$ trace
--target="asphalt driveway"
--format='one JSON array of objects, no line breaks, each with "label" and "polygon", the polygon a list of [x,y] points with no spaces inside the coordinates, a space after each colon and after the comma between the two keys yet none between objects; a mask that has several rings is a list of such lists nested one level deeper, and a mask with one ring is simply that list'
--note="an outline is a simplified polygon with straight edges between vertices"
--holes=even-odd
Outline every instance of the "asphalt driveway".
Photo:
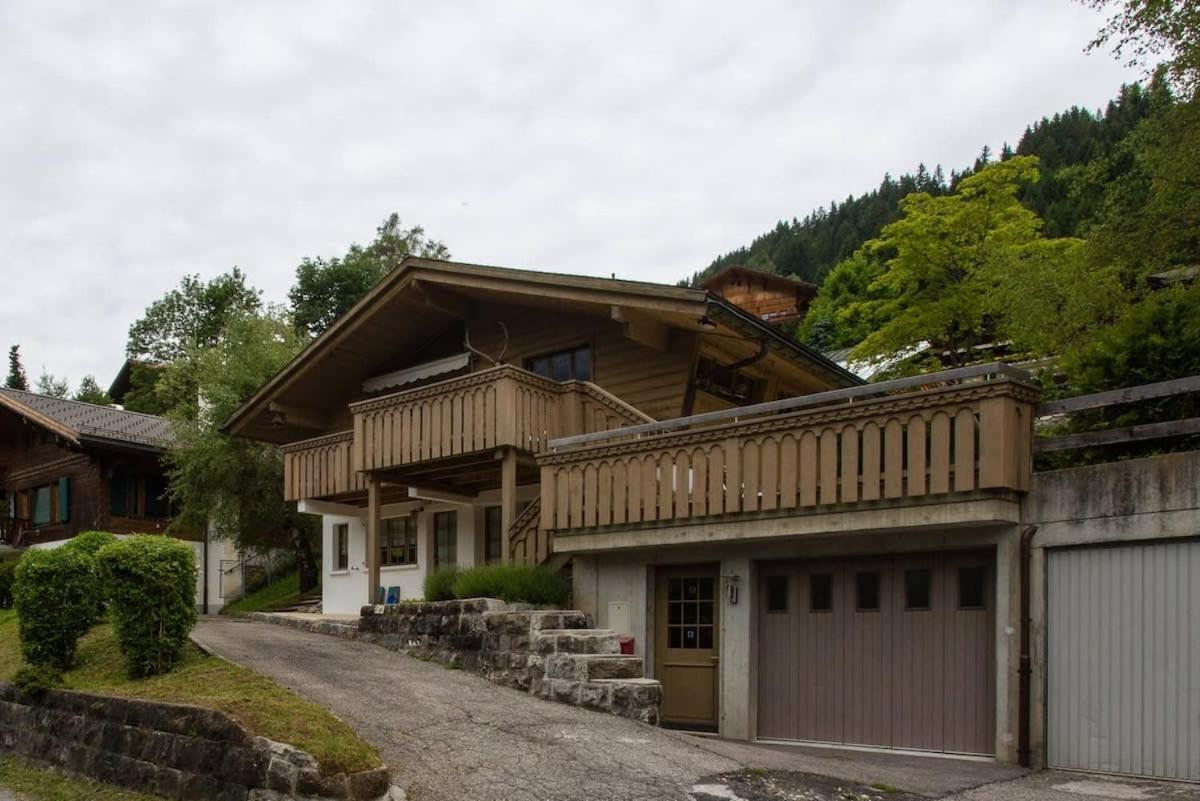
[{"label": "asphalt driveway", "polygon": [[281,626],[207,618],[198,623],[195,637],[214,652],[272,678],[330,709],[379,748],[395,779],[414,801],[537,801],[671,799],[803,799],[807,801],[908,801],[915,797],[960,796],[971,801],[991,801],[1121,797],[1121,792],[1063,791],[1064,775],[1047,773],[1025,777],[1021,769],[991,763],[885,753],[755,745],[691,736],[639,724],[629,720],[549,702],[490,683],[475,675],[414,659],[371,645],[303,632]]}]

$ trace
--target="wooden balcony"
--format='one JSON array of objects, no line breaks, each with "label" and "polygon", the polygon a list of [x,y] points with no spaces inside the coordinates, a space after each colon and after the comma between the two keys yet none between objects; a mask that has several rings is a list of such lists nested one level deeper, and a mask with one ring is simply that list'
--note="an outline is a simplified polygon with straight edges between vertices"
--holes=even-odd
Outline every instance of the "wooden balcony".
[{"label": "wooden balcony", "polygon": [[331,498],[365,492],[366,486],[363,476],[352,468],[351,459],[353,432],[347,431],[288,445],[282,448],[284,459],[284,498],[289,501],[311,498]]},{"label": "wooden balcony", "polygon": [[[530,456],[546,451],[550,439],[649,423],[652,419],[587,381],[555,382],[508,364],[484,371],[352,404],[353,430],[284,446],[286,500],[365,494],[367,473],[376,473],[392,483],[447,487],[468,491],[498,484],[500,467],[493,455],[502,448],[515,449]],[[537,481],[536,466],[528,459],[529,481]]]},{"label": "wooden balcony", "polygon": [[635,527],[855,508],[867,505],[906,504],[985,491],[1024,492],[1030,486],[1033,406],[1038,397],[1037,385],[1023,372],[1001,365],[984,365],[623,429],[608,433],[570,437],[551,442],[549,451],[541,456],[541,529],[550,532],[593,533],[606,528]]}]

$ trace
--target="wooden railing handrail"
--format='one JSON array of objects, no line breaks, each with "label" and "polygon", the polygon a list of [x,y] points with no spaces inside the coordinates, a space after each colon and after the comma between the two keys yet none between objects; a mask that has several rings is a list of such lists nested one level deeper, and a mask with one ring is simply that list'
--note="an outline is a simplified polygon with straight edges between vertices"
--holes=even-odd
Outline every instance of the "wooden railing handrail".
[{"label": "wooden railing handrail", "polygon": [[560,385],[567,389],[574,387],[615,411],[622,413],[630,419],[648,423],[656,422],[654,418],[648,415],[592,382],[588,381],[573,380]]},{"label": "wooden railing handrail", "polygon": [[286,453],[295,452],[328,445],[353,439],[353,429],[340,432],[326,434],[300,441],[290,443],[280,446],[281,452]]},{"label": "wooden railing handrail", "polygon": [[926,374],[774,401],[605,431],[571,436],[550,440],[548,447],[553,451],[593,444],[614,439],[661,434],[682,429],[770,414],[775,414],[843,402],[851,402],[914,388],[955,381],[962,382],[974,379],[991,380],[995,378],[1033,383],[1032,376],[1025,371],[997,362]]},{"label": "wooden railing handrail", "polygon": [[1191,376],[1158,382],[1078,396],[1039,404],[1035,412],[1040,417],[1098,408],[1200,391],[1200,376]]},{"label": "wooden railing handrail", "polygon": [[438,396],[461,389],[490,383],[504,376],[509,375],[551,391],[562,391],[562,384],[512,364],[502,364],[484,370],[402,391],[350,403],[349,408],[352,414]]}]

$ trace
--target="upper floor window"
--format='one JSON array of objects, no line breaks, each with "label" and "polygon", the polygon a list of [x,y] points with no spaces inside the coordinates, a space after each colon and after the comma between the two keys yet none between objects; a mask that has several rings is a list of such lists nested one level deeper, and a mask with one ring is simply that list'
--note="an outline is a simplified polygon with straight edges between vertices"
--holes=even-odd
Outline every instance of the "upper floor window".
[{"label": "upper floor window", "polygon": [[113,467],[109,482],[109,509],[111,514],[117,517],[163,519],[169,518],[178,511],[170,498],[168,484],[164,476],[154,472],[143,474],[122,463]]},{"label": "upper floor window", "polygon": [[534,373],[556,381],[566,381],[570,380],[591,381],[593,377],[593,354],[590,346],[583,346],[530,358],[526,360],[526,369]]}]

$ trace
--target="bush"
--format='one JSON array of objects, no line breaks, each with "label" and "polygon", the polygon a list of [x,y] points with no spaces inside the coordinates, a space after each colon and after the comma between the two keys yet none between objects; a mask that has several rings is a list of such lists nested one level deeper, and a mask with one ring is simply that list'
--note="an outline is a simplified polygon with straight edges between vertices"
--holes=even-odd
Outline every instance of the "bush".
[{"label": "bush", "polygon": [[544,568],[525,565],[489,565],[468,569],[458,573],[452,588],[454,597],[461,599],[483,597],[500,599],[509,602],[520,602],[546,606],[563,606],[570,598],[570,584],[568,580]]},{"label": "bush", "polygon": [[456,568],[443,568],[427,575],[424,582],[424,595],[426,601],[441,601],[454,599],[454,585],[459,573]]},{"label": "bush", "polygon": [[[94,559],[100,550],[107,545],[117,542],[118,538],[112,533],[97,531],[87,531],[79,534],[69,540],[61,547],[85,554],[90,558]],[[105,618],[108,606],[108,592],[102,581],[100,581],[92,614],[92,624],[99,622]]]},{"label": "bush", "polygon": [[14,603],[18,613],[18,628],[24,660],[33,665],[49,665],[65,671],[72,666],[78,640],[91,627],[101,584],[94,559],[77,550],[58,548],[50,550],[30,550],[21,558],[16,568],[13,591]]},{"label": "bush", "polygon": [[17,559],[0,559],[0,609],[7,609],[13,607],[13,597],[12,592]]},{"label": "bush", "polygon": [[111,616],[118,645],[125,657],[128,675],[136,678],[168,672],[178,660],[197,617],[194,598],[196,577],[195,552],[185,543],[165,536],[139,535],[103,547],[98,554],[100,570],[110,591]]},{"label": "bush", "polygon": [[18,670],[12,677],[11,683],[24,693],[38,699],[44,695],[47,690],[62,686],[63,682],[62,672],[56,667],[45,665],[26,665]]}]

